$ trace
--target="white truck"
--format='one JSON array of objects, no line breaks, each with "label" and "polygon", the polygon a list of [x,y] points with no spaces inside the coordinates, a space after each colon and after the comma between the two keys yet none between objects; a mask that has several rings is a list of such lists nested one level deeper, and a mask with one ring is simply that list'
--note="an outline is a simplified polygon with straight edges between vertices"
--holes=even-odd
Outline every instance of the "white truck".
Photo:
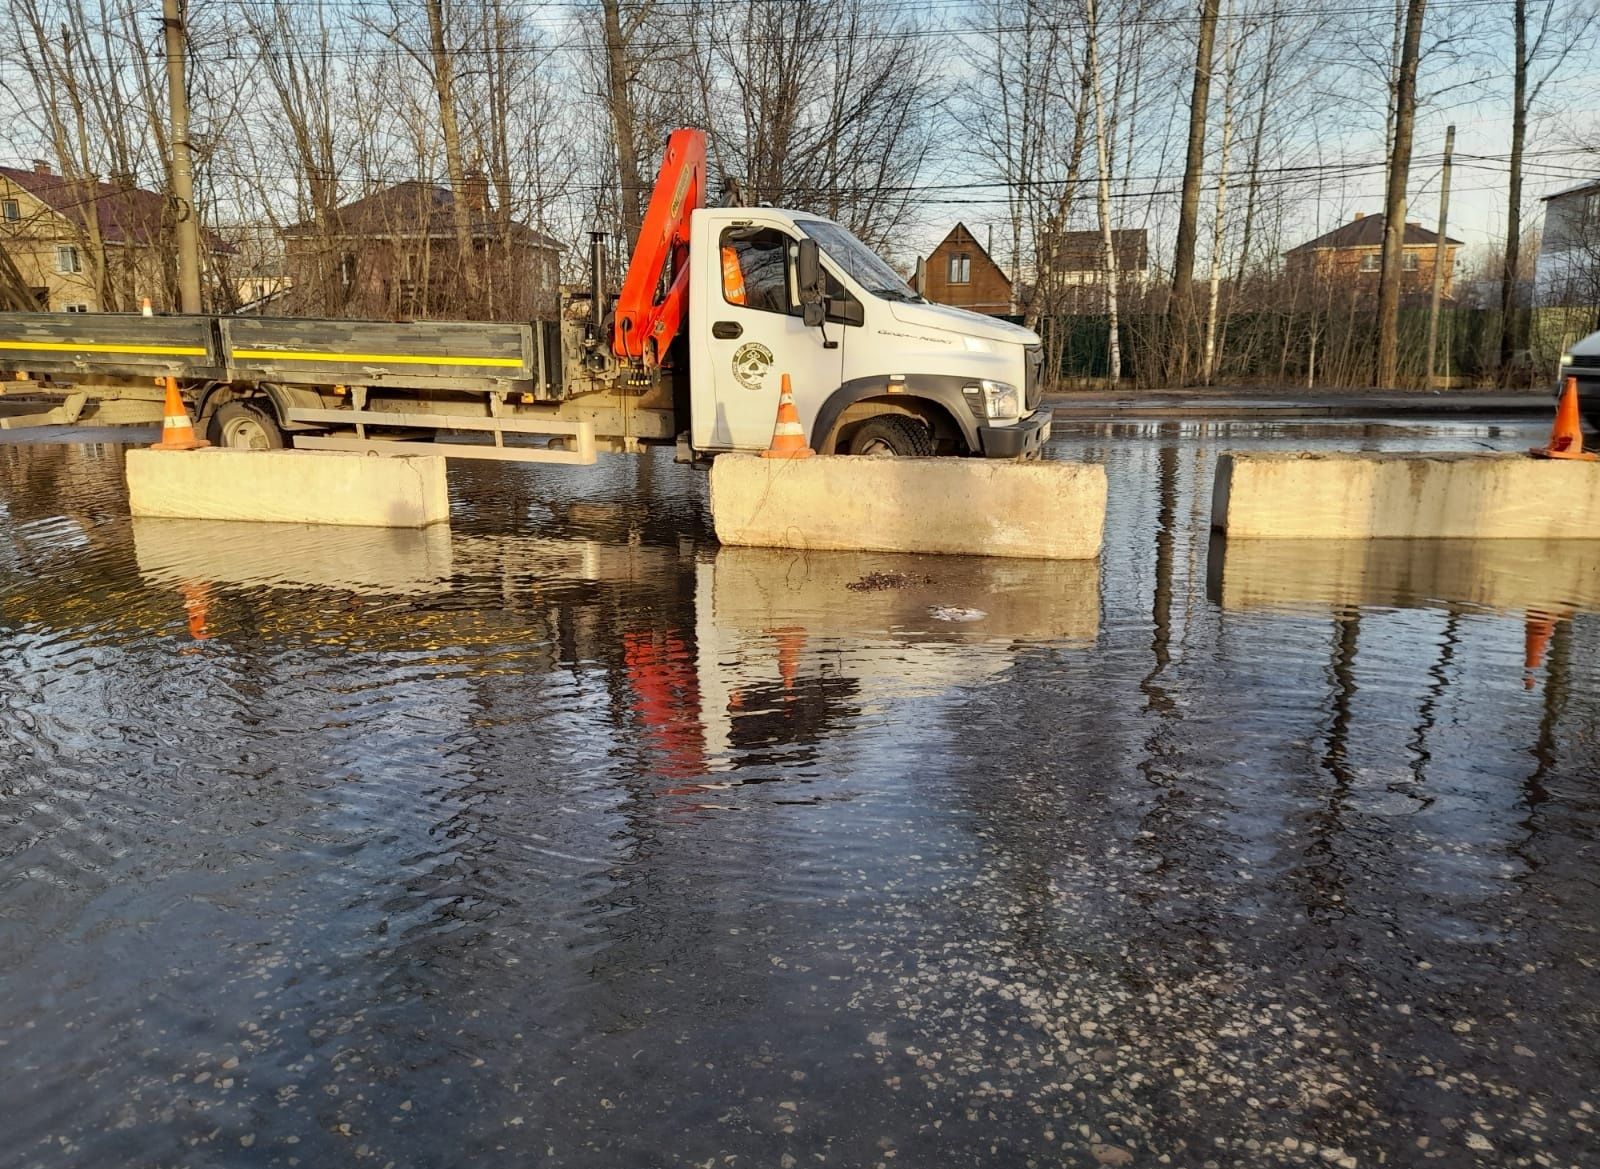
[{"label": "white truck", "polygon": [[[1033,457],[1050,434],[1050,412],[1040,404],[1041,341],[1026,328],[926,301],[848,230],[820,216],[765,207],[705,207],[705,135],[689,128],[673,132],[621,290],[610,291],[603,236],[591,243],[589,290],[564,302],[559,322],[386,322],[233,316],[0,313],[0,391],[41,399],[44,409],[0,419],[0,426],[159,420],[163,382],[174,378],[211,442],[227,446],[300,447],[398,453],[447,432],[486,432],[489,443],[436,442],[434,449],[451,456],[592,463],[596,451],[675,443],[685,459],[764,449],[771,439],[781,376],[788,373],[809,443],[821,453]],[[517,434],[543,437],[539,447],[505,442]]]},{"label": "white truck", "polygon": [[1591,427],[1600,429],[1600,332],[1595,332],[1573,343],[1560,357],[1557,385],[1558,395],[1569,377],[1576,380],[1581,412]]}]

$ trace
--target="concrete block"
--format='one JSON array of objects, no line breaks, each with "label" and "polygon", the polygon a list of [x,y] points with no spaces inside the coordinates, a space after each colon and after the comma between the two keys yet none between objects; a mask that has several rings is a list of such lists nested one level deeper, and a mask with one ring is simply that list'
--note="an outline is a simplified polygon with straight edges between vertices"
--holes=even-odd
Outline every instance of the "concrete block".
[{"label": "concrete block", "polygon": [[1106,476],[1100,465],[1056,462],[1020,462],[948,458],[905,459],[842,456],[792,460],[769,460],[747,455],[722,455],[715,460],[710,475],[711,508],[717,538],[725,545],[818,550],[855,550],[973,555],[1044,559],[1091,559],[1099,555],[1106,508]]},{"label": "concrete block", "polygon": [[135,517],[131,523],[136,559],[141,578],[152,584],[172,586],[199,583],[217,583],[235,587],[300,589],[305,587],[336,589],[368,595],[430,595],[448,590],[453,566],[451,532],[447,524],[418,529],[333,527],[328,525],[261,523],[240,524],[228,521]]},{"label": "concrete block", "polygon": [[449,520],[445,459],[437,454],[390,458],[284,450],[262,451],[215,448],[191,452],[157,451],[145,448],[127,451],[126,468],[131,512],[134,516],[410,528],[419,528]]},{"label": "concrete block", "polygon": [[1243,539],[1231,537],[1214,549],[1208,568],[1208,594],[1226,610],[1281,609],[1322,612],[1360,607],[1465,608],[1507,613],[1600,609],[1600,540],[1436,540],[1390,541],[1360,540]]},{"label": "concrete block", "polygon": [[1391,538],[1531,539],[1600,539],[1600,463],[1537,460],[1520,454],[1465,454],[1307,453],[1277,452],[1256,454],[1224,454],[1218,460],[1213,499],[1212,525],[1234,538],[1362,539]]}]

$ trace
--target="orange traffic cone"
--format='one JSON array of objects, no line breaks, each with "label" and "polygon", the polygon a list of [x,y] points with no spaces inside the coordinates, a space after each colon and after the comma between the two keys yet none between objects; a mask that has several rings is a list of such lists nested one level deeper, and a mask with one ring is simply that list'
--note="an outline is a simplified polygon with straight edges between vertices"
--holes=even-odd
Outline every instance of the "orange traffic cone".
[{"label": "orange traffic cone", "polygon": [[1542,448],[1530,448],[1529,453],[1534,457],[1594,461],[1600,458],[1594,453],[1584,451],[1576,378],[1570,377],[1566,379],[1560,399],[1549,445]]},{"label": "orange traffic cone", "polygon": [[150,297],[143,297],[141,301],[141,315],[148,317],[153,316],[152,304]]},{"label": "orange traffic cone", "polygon": [[792,395],[790,374],[784,373],[781,380],[781,389],[774,433],[769,448],[760,453],[763,458],[799,459],[812,457],[816,452],[806,444],[804,433]]},{"label": "orange traffic cone", "polygon": [[185,408],[175,378],[169,377],[165,379],[166,386],[162,440],[152,445],[151,449],[173,451],[189,451],[210,446],[209,442],[198,438]]}]

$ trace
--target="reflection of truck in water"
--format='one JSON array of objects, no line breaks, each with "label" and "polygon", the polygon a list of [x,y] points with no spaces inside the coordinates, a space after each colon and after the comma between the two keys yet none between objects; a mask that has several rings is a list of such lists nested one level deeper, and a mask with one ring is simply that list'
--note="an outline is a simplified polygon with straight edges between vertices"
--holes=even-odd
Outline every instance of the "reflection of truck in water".
[{"label": "reflection of truck in water", "polygon": [[[590,289],[566,302],[556,323],[383,322],[230,316],[0,313],[0,374],[11,391],[46,397],[48,408],[0,425],[160,420],[160,379],[175,378],[211,441],[224,446],[404,451],[404,441],[458,429],[488,433],[493,444],[452,443],[433,448],[454,456],[592,462],[595,449],[634,450],[640,444],[676,444],[684,455],[763,449],[771,439],[780,377],[789,373],[810,445],[825,453],[962,454],[1007,458],[1036,454],[1048,431],[1049,412],[1039,404],[1040,339],[1027,329],[923,300],[849,230],[815,215],[766,207],[705,207],[706,151],[703,131],[674,131],[630,262],[616,296],[611,294],[603,236],[590,247]],[[542,447],[507,445],[518,434],[543,437]]]}]

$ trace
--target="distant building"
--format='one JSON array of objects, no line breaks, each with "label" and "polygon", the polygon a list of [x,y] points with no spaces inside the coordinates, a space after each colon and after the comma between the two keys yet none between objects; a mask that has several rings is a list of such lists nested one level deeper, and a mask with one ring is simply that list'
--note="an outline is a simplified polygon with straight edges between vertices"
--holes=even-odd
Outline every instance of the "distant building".
[{"label": "distant building", "polygon": [[958,223],[928,257],[925,266],[925,294],[930,300],[988,315],[1001,316],[1012,312],[1012,291],[1010,279],[963,223]]},{"label": "distant building", "polygon": [[276,311],[385,319],[455,316],[492,320],[552,319],[558,311],[560,243],[490,205],[487,180],[474,177],[467,192],[468,234],[478,281],[474,289],[457,232],[454,195],[449,188],[416,181],[403,182],[337,208],[327,216],[281,229],[285,247],[283,278],[289,290]]},{"label": "distant building", "polygon": [[1600,179],[1544,198],[1545,216],[1534,281],[1534,303],[1541,306],[1600,306]]},{"label": "distant building", "polygon": [[[1358,212],[1350,222],[1285,252],[1286,272],[1291,276],[1351,289],[1363,296],[1376,296],[1379,281],[1385,218],[1382,214],[1366,215]],[[1402,242],[1402,295],[1422,295],[1431,292],[1435,268],[1441,250],[1439,236],[1415,223],[1406,222]],[[1442,295],[1448,299],[1453,297],[1455,260],[1462,241],[1445,238]]]},{"label": "distant building", "polygon": [[[31,169],[0,167],[0,241],[40,308],[55,311],[135,311],[147,297],[156,311],[171,310],[176,273],[169,204],[163,195],[134,186],[132,181],[73,180],[56,173],[46,161],[36,161]],[[227,251],[226,246],[207,232],[203,237],[214,253]]]},{"label": "distant building", "polygon": [[[1063,312],[1104,312],[1106,273],[1103,236],[1099,230],[1065,231],[1058,237],[1049,267],[1050,279],[1045,288],[1053,290],[1054,306],[1041,310]],[[1142,228],[1111,230],[1119,294],[1143,292],[1149,281],[1149,255],[1147,230]]]}]

